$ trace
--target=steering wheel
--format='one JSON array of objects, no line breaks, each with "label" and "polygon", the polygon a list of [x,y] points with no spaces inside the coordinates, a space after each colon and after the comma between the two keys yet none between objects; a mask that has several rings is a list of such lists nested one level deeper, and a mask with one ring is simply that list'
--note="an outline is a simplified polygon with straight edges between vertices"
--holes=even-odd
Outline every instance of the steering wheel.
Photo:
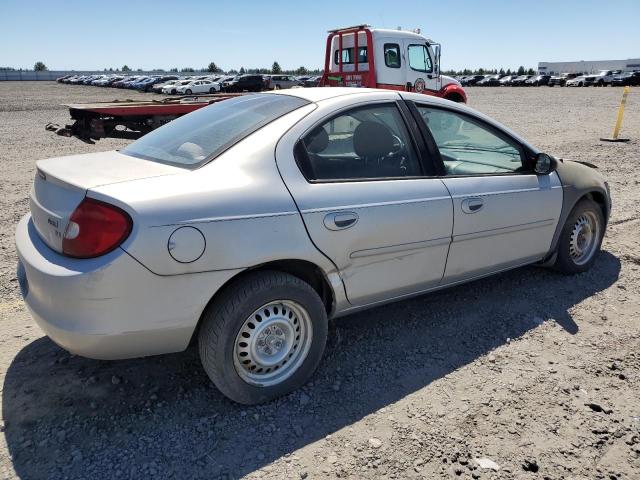
[{"label": "steering wheel", "polygon": [[392,148],[388,154],[383,158],[388,159],[393,159],[400,156],[406,149],[406,145],[402,139],[396,134],[392,134],[393,138],[393,144]]}]

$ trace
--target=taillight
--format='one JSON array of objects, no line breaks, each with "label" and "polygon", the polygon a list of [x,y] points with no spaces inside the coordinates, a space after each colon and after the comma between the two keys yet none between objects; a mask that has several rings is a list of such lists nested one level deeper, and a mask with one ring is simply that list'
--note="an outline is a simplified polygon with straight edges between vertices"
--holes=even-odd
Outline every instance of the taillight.
[{"label": "taillight", "polygon": [[118,247],[130,234],[132,227],[132,221],[129,215],[121,209],[112,205],[90,198],[85,198],[72,214],[64,235],[62,246],[63,252],[67,256],[79,258],[93,258],[107,253]]}]

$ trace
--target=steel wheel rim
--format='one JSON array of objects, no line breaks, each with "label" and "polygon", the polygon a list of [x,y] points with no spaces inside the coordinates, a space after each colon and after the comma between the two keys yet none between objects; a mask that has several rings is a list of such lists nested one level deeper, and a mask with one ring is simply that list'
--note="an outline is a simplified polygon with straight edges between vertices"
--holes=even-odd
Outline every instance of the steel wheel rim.
[{"label": "steel wheel rim", "polygon": [[594,212],[587,211],[581,214],[576,221],[573,227],[570,238],[569,251],[571,258],[576,265],[583,265],[589,261],[593,256],[597,248],[598,241],[600,234],[600,226],[597,217]]},{"label": "steel wheel rim", "polygon": [[264,305],[254,311],[243,323],[235,339],[233,355],[235,369],[239,376],[246,382],[257,386],[266,387],[280,383],[295,373],[307,357],[312,341],[312,328],[309,314],[303,306],[293,300],[275,300]]}]

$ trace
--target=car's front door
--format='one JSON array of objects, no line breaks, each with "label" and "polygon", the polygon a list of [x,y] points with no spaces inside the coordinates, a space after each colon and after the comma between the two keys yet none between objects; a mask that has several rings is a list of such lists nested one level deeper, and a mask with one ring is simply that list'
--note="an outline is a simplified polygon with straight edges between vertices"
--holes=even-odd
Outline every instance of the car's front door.
[{"label": "car's front door", "polygon": [[396,102],[384,102],[343,110],[336,114],[331,110],[309,125],[294,148],[278,149],[276,157],[279,166],[294,164],[294,168],[281,168],[282,175],[296,202],[312,241],[339,269],[349,301],[357,306],[409,294],[436,286],[442,279],[453,226],[452,201],[442,181],[434,176],[436,172],[411,129],[415,125],[405,123],[407,118]]},{"label": "car's front door", "polygon": [[497,127],[488,124],[476,117],[443,108],[417,104],[417,109],[437,146],[442,160],[443,180],[452,196],[454,211],[454,229],[443,284],[466,279],[540,260],[548,253],[560,214],[563,194],[558,174],[537,175],[533,172],[523,146]]}]

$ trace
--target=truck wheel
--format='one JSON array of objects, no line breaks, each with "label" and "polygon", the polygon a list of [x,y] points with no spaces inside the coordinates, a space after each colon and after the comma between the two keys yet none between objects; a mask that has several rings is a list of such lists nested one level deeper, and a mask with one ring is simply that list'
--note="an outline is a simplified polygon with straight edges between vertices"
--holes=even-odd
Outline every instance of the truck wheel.
[{"label": "truck wheel", "polygon": [[574,208],[567,220],[560,235],[557,252],[557,257],[554,267],[561,272],[567,274],[573,274],[587,271],[593,264],[600,249],[604,234],[605,225],[603,212],[597,203],[589,199],[582,199]]},{"label": "truck wheel", "polygon": [[454,93],[445,97],[445,99],[458,103],[463,103],[463,97],[458,94]]},{"label": "truck wheel", "polygon": [[221,296],[206,309],[199,334],[199,348],[201,360],[205,371],[216,386],[223,394],[236,402],[249,405],[265,402],[288,393],[302,386],[311,376],[320,362],[326,342],[328,326],[325,308],[316,291],[305,282],[289,274],[275,271],[263,271],[250,274],[224,291]]}]

